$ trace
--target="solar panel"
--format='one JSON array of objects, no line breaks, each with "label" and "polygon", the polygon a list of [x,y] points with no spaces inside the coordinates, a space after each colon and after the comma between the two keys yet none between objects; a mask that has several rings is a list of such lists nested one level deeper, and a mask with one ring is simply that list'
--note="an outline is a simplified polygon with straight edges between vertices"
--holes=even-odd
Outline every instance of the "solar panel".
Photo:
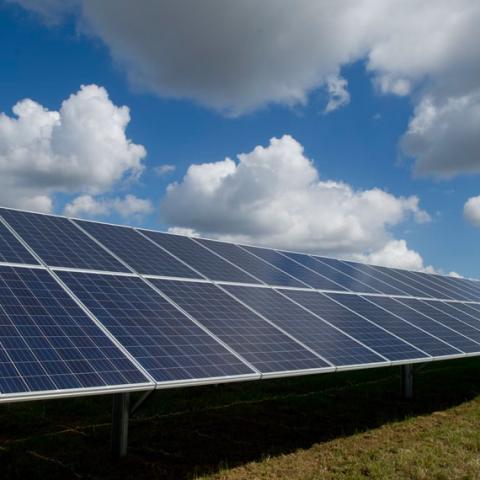
[{"label": "solar panel", "polygon": [[112,256],[82,232],[66,218],[4,209],[0,209],[0,213],[9,224],[49,267],[65,267],[120,272],[128,272],[126,268]]},{"label": "solar panel", "polygon": [[462,312],[455,312],[451,315],[437,308],[439,302],[437,302],[426,300],[419,300],[412,298],[402,298],[400,301],[406,305],[429,317],[458,332],[472,340],[469,345],[466,345],[469,350],[461,349],[465,351],[476,352],[480,350],[480,331],[461,321],[463,315]]},{"label": "solar panel", "polygon": [[364,284],[372,288],[374,293],[383,293],[391,295],[405,295],[403,291],[393,287],[384,281],[375,277],[365,270],[356,268],[353,264],[345,261],[327,258],[315,257],[318,260],[334,268]]},{"label": "solar panel", "polygon": [[275,286],[283,286],[304,287],[305,285],[281,270],[245,251],[237,245],[216,241],[200,239],[194,239],[201,244],[254,276],[264,283]]},{"label": "solar panel", "polygon": [[450,295],[440,288],[437,288],[426,282],[414,272],[398,269],[390,269],[391,272],[408,282],[412,285],[414,285],[422,289],[426,293],[433,298],[437,298],[452,299]]},{"label": "solar panel", "polygon": [[[455,309],[459,310],[480,321],[480,305],[470,304],[458,303],[456,303],[453,305]],[[480,324],[474,324],[479,326],[475,328],[480,328]]]},{"label": "solar panel", "polygon": [[221,258],[187,237],[167,234],[145,230],[138,230],[159,245],[183,261],[210,280],[256,284],[260,282],[238,268]]},{"label": "solar panel", "polygon": [[339,290],[339,285],[313,271],[294,261],[290,258],[275,251],[270,249],[255,247],[241,247],[252,253],[299,280],[306,286],[318,289],[337,291]]},{"label": "solar panel", "polygon": [[186,278],[202,278],[198,274],[131,228],[104,224],[95,222],[74,220],[79,225],[137,272],[141,274]]},{"label": "solar panel", "polygon": [[327,363],[306,349],[266,321],[251,311],[215,285],[207,283],[187,282],[164,280],[152,280],[153,284],[172,299],[178,305],[263,373],[277,373],[330,367]]},{"label": "solar panel", "polygon": [[450,286],[439,280],[434,276],[421,272],[408,272],[423,283],[429,286],[439,292],[438,298],[461,300],[472,300],[472,296],[465,292],[461,292],[457,289]]},{"label": "solar panel", "polygon": [[397,299],[401,303],[421,315],[414,316],[412,323],[435,335],[456,348],[466,353],[476,352],[480,351],[480,332],[472,328],[436,309],[433,305],[439,302],[426,302],[415,299]]},{"label": "solar panel", "polygon": [[480,301],[480,290],[476,290],[473,282],[462,279],[458,279],[451,277],[436,275],[430,275],[438,282],[440,282],[445,285],[459,293],[470,301]]},{"label": "solar panel", "polygon": [[[457,355],[461,353],[461,351],[437,337],[432,331],[428,332],[422,326],[426,324],[419,313],[415,312],[392,298],[384,297],[375,297],[363,297],[365,301],[371,302],[372,307],[377,306],[381,308],[365,308],[365,315],[372,321],[382,326],[411,344],[434,357]],[[337,297],[339,302],[346,301]],[[387,312],[394,315],[386,315]]]},{"label": "solar panel", "polygon": [[82,310],[46,270],[0,266],[0,394],[17,394],[27,392],[50,392],[57,395],[63,390],[97,388],[150,383],[143,375]]},{"label": "solar panel", "polygon": [[403,279],[397,276],[388,274],[385,270],[391,270],[386,268],[352,262],[348,262],[348,264],[359,270],[368,274],[395,288],[397,293],[394,293],[380,286],[379,287],[384,294],[409,295],[419,297],[428,297],[429,295],[425,292],[415,287]]},{"label": "solar panel", "polygon": [[[225,288],[243,302],[312,349],[324,358],[336,366],[344,366],[384,362],[386,360],[332,326],[305,310],[275,291],[269,288],[264,288],[229,286]],[[284,294],[297,293],[316,296],[317,292],[310,292],[285,290]]]},{"label": "solar panel", "polygon": [[[318,265],[318,267],[309,267],[314,269],[319,273],[342,286],[347,290],[360,293],[379,293],[377,290],[356,278],[345,273],[334,267],[335,262],[327,263],[322,260],[328,260],[326,259],[312,255],[311,257]],[[287,253],[285,253],[301,263],[303,262],[302,255]]]},{"label": "solar panel", "polygon": [[37,265],[38,263],[30,253],[15,237],[7,228],[7,227],[0,222],[0,262],[4,262],[24,264]]},{"label": "solar panel", "polygon": [[244,376],[255,372],[182,313],[142,280],[136,277],[94,274],[74,272],[58,272],[61,278],[82,302],[108,330],[149,373],[158,382],[167,382],[187,380],[201,380],[210,378]]},{"label": "solar panel", "polygon": [[451,304],[444,302],[432,302],[431,305],[433,305],[436,309],[449,315],[472,327],[477,330],[480,329],[480,325],[478,321],[478,317],[473,314],[471,314],[464,312],[462,312],[452,305],[460,305],[456,303]]},{"label": "solar panel", "polygon": [[346,301],[343,306],[328,296],[317,292],[295,291],[284,291],[283,293],[298,303],[335,326],[371,348],[391,361],[410,360],[428,357],[424,353],[371,322],[354,313],[366,314],[365,308],[360,297],[352,295],[337,295],[342,298],[346,296]]}]

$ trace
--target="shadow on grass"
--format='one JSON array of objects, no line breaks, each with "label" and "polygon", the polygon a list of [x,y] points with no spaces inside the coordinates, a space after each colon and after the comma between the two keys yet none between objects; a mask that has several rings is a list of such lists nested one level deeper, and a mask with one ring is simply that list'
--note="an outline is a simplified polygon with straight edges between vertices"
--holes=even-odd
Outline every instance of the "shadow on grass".
[{"label": "shadow on grass", "polygon": [[110,417],[110,398],[101,397],[0,406],[0,466],[3,478],[125,478],[188,479],[224,468],[309,447],[313,444],[371,429],[387,423],[457,405],[480,394],[479,359],[448,361],[415,367],[415,400],[405,401],[400,398],[400,368],[392,368],[287,379],[157,392],[130,422],[129,456],[120,462],[112,462],[109,451]]}]

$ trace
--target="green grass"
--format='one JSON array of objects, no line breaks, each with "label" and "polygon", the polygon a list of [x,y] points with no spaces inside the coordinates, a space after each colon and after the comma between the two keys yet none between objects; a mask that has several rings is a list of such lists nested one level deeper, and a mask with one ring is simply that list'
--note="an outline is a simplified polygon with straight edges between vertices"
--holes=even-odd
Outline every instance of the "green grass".
[{"label": "green grass", "polygon": [[480,478],[480,363],[477,358],[417,366],[415,372],[415,400],[406,402],[400,398],[399,368],[392,368],[268,381],[184,389],[157,392],[130,421],[129,456],[120,462],[111,461],[109,449],[111,399],[107,396],[0,406],[0,478],[40,478],[44,479],[87,478],[226,479],[230,480],[245,479],[476,479]]}]

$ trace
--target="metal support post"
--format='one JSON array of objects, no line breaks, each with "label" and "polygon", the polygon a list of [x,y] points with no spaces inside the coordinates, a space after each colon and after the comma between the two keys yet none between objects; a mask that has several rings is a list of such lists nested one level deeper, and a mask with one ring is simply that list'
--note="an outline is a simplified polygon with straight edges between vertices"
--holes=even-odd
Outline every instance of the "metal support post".
[{"label": "metal support post", "polygon": [[129,405],[130,395],[129,393],[119,393],[112,396],[113,403],[112,408],[112,427],[111,431],[112,453],[115,459],[119,459],[127,455],[128,440]]},{"label": "metal support post", "polygon": [[403,399],[409,400],[413,398],[413,365],[402,365],[401,368],[402,391]]}]

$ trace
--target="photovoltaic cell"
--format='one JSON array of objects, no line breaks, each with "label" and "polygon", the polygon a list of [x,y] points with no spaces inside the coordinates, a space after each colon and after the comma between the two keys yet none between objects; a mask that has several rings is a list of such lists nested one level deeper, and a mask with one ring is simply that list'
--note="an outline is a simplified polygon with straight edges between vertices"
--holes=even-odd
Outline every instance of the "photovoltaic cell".
[{"label": "photovoltaic cell", "polygon": [[461,350],[468,352],[476,352],[480,351],[480,331],[461,321],[463,314],[462,312],[453,312],[453,316],[436,308],[439,302],[427,300],[418,300],[414,298],[403,298],[399,301],[410,307],[440,323],[473,340],[464,346],[466,347]]},{"label": "photovoltaic cell", "polygon": [[[315,257],[323,262],[364,284],[369,286],[376,293],[383,293],[391,295],[404,295],[404,292],[393,287],[384,281],[377,278],[371,274],[365,269],[360,268],[355,268],[354,264],[350,262],[320,257]],[[362,293],[369,293],[367,292],[359,292]]]},{"label": "photovoltaic cell", "polygon": [[[379,293],[377,290],[349,275],[335,268],[338,261],[334,261],[330,262],[331,259],[327,259],[311,255],[310,257],[320,266],[315,270],[346,289],[353,292],[366,293]],[[301,257],[296,254],[287,253],[298,261],[302,262]]]},{"label": "photovoltaic cell", "polygon": [[270,249],[255,247],[248,247],[243,247],[243,248],[273,265],[274,266],[286,272],[302,282],[305,286],[317,289],[339,291],[339,286],[327,278],[320,275],[314,271],[307,269],[302,265],[294,261],[290,258],[275,251]]},{"label": "photovoltaic cell", "polygon": [[325,367],[326,363],[266,321],[254,313],[213,284],[164,280],[152,280],[153,284],[172,299],[183,309],[263,373],[278,373],[290,371],[321,368]]},{"label": "photovoltaic cell", "polygon": [[[313,315],[272,289],[268,288],[243,287],[239,286],[229,286],[225,288],[246,304],[265,317],[299,340],[336,366],[346,366],[367,363],[385,362],[385,360],[367,348]],[[317,296],[316,292],[297,291],[298,293]],[[296,293],[291,290],[285,290],[284,293]]]},{"label": "photovoltaic cell", "polygon": [[480,305],[476,304],[455,303],[454,308],[463,312],[472,317],[478,321],[478,322],[471,325],[480,330]]},{"label": "photovoltaic cell", "polygon": [[454,290],[471,301],[480,301],[480,291],[477,291],[472,284],[473,282],[462,279],[457,279],[452,277],[436,275],[431,275],[435,280]]},{"label": "photovoltaic cell", "polygon": [[[410,344],[432,356],[438,353],[443,354],[453,354],[459,352],[440,341],[391,313],[383,309],[369,301],[364,297],[356,295],[335,295],[331,294],[330,296],[341,304],[362,315],[372,322],[379,326],[384,328],[393,334],[399,337]],[[368,297],[369,300],[385,300],[380,297]],[[396,306],[392,299],[386,298],[386,300]]]},{"label": "photovoltaic cell", "polygon": [[[371,309],[368,313],[368,318],[418,348],[432,356],[437,357],[459,354],[461,351],[439,339],[424,331],[423,327],[417,328],[418,325],[423,324],[424,320],[419,313],[415,312],[392,298],[384,297],[375,297],[362,297],[367,301],[371,302],[372,306],[377,306],[382,308]],[[386,315],[387,311],[394,315]],[[338,297],[338,301],[342,301]]]},{"label": "photovoltaic cell", "polygon": [[128,271],[123,265],[81,231],[66,218],[9,210],[0,208],[0,213],[11,226],[47,265],[51,267],[67,267],[119,272],[124,272]]},{"label": "photovoltaic cell", "polygon": [[167,234],[145,230],[139,230],[145,235],[174,255],[202,274],[208,279],[216,281],[226,281],[243,283],[258,284],[259,282],[251,276],[216,255],[187,237],[176,235]]},{"label": "photovoltaic cell", "polygon": [[[425,358],[425,354],[374,324],[368,321],[336,302],[327,295],[315,292],[295,291],[283,291],[287,296],[332,324],[382,355],[390,361]],[[338,295],[338,297],[348,297],[345,305],[363,315],[368,316],[364,309],[369,305],[364,305],[360,297],[353,295]]]},{"label": "photovoltaic cell", "polygon": [[80,389],[148,383],[147,379],[139,371],[70,297],[45,269],[16,268],[3,266],[0,270],[0,394],[53,391],[71,389]]},{"label": "photovoltaic cell", "polygon": [[254,276],[266,284],[276,286],[288,286],[303,287],[306,286],[277,268],[245,251],[236,245],[222,242],[200,239],[195,240]]},{"label": "photovoltaic cell", "polygon": [[445,302],[431,302],[430,304],[434,306],[438,310],[445,313],[458,320],[472,327],[477,330],[480,329],[480,325],[478,321],[478,317],[472,314],[463,313],[456,308],[452,305],[459,305],[456,303],[452,304]]},{"label": "photovoltaic cell", "polygon": [[399,269],[394,269],[395,274],[407,281],[411,284],[419,286],[424,291],[430,296],[434,298],[453,299],[453,298],[444,288],[433,285],[427,280],[418,275],[417,272],[403,270]]},{"label": "photovoltaic cell", "polygon": [[449,299],[462,300],[472,300],[472,297],[465,293],[459,292],[458,289],[450,287],[449,285],[437,279],[435,276],[421,272],[409,272],[410,276],[411,275],[423,283],[436,290],[440,294],[437,294],[437,298]]},{"label": "photovoltaic cell", "polygon": [[75,294],[107,329],[148,372],[157,382],[225,377],[253,374],[253,370],[246,365],[143,281],[136,277],[94,274],[74,272],[59,272],[61,278]]},{"label": "photovoltaic cell", "polygon": [[79,225],[137,272],[146,275],[152,275],[167,276],[183,278],[202,278],[198,274],[131,228],[110,225],[94,222],[74,220]]},{"label": "photovoltaic cell", "polygon": [[36,265],[38,263],[32,255],[28,251],[3,224],[0,223],[0,262],[5,262]]},{"label": "photovoltaic cell", "polygon": [[343,261],[356,269],[373,277],[383,282],[383,284],[378,286],[382,293],[390,295],[409,295],[421,297],[429,296],[426,293],[410,285],[407,281],[403,281],[397,277],[389,275],[383,272],[382,269],[370,265],[362,264],[355,262],[347,262]]}]

